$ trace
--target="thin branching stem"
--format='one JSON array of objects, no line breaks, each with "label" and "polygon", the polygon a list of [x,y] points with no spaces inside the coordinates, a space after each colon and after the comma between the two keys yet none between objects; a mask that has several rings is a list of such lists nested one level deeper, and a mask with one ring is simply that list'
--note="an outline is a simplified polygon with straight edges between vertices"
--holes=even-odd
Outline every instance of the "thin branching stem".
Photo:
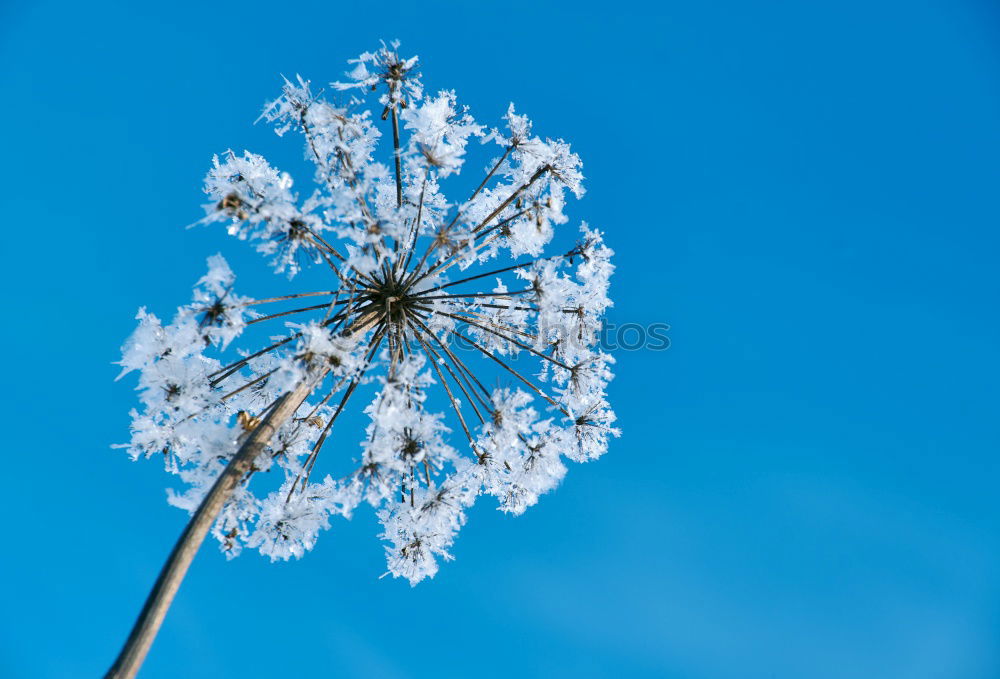
[{"label": "thin branching stem", "polygon": [[559,361],[536,350],[534,348],[491,328],[480,324],[470,319],[453,314],[440,312],[446,316],[474,326],[484,331],[489,332],[533,354],[567,370],[572,370],[570,367]]},{"label": "thin branching stem", "polygon": [[[256,318],[246,322],[246,325],[250,325],[289,315],[322,309],[330,307],[332,303],[324,303],[322,304],[280,312]],[[336,305],[346,303],[347,300],[333,304]]]},{"label": "thin branching stem", "polygon": [[244,307],[283,301],[305,297],[318,296],[332,296],[337,294],[337,291],[317,291],[315,292],[299,293],[249,301],[242,304]]},{"label": "thin branching stem", "polygon": [[467,336],[460,333],[454,330],[448,330],[451,334],[465,341],[512,374],[546,401],[565,415],[569,416],[569,412],[537,386],[518,372],[504,361],[496,356],[490,351]]},{"label": "thin branching stem", "polygon": [[[425,348],[433,359],[432,364],[436,365],[438,364],[443,365],[468,401],[481,423],[485,421],[482,415],[479,411],[476,405],[475,400],[468,392],[462,380],[455,373],[450,365],[442,359],[439,353],[431,346],[427,345]],[[440,344],[440,342],[433,333],[429,333],[429,337]],[[414,329],[417,334],[421,334],[419,330]]]},{"label": "thin branching stem", "polygon": [[[476,447],[475,443],[461,410],[459,403],[453,394],[436,361],[430,361],[432,368],[438,376],[441,384],[448,396],[452,406],[458,418],[462,428],[473,449]],[[414,335],[426,352],[430,353],[428,346],[419,333]]]},{"label": "thin branching stem", "polygon": [[492,411],[492,405],[483,399],[483,398],[471,384],[470,377],[489,400],[490,393],[475,375],[447,346],[439,337],[435,334],[418,318],[416,314],[410,314],[409,319],[419,325],[421,330],[435,341],[465,376],[466,381],[473,393],[487,411]]},{"label": "thin branching stem", "polygon": [[402,184],[401,157],[399,129],[397,110],[397,106],[393,105],[391,109],[391,121],[393,136],[393,149],[395,176],[397,208],[402,207],[402,193],[403,189]]}]

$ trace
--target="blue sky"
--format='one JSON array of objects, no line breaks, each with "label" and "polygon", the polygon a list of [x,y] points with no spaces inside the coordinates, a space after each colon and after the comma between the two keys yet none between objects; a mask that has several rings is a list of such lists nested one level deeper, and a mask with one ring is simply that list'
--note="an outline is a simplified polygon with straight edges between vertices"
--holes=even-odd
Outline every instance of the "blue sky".
[{"label": "blue sky", "polygon": [[621,352],[611,393],[624,434],[601,461],[572,468],[563,486],[516,520],[479,505],[437,578],[416,588],[387,578],[372,516],[337,523],[300,562],[273,565],[251,552],[229,563],[209,544],[198,557],[144,668],[143,678],[314,676],[351,678],[654,677],[685,679],[986,679],[1000,675],[1000,565],[997,266],[1000,166],[1000,22],[995,5],[970,1],[610,3],[277,3],[129,5],[8,1],[0,6],[0,176],[5,229],[4,288],[5,535],[0,573],[0,677],[97,677],[113,658],[186,517],[165,503],[166,476],[155,463],[134,464],[109,444],[125,441],[134,394],[111,366],[141,304],[164,314],[184,300],[210,253],[224,252],[248,290],[268,275],[256,256],[215,229],[183,230],[200,215],[200,182],[212,154],[229,148],[278,149],[273,133],[252,121],[287,73],[327,82],[341,76],[345,59],[395,36],[421,57],[428,86],[453,88],[483,121],[496,120],[513,99],[543,133],[567,138],[584,160],[589,192],[569,213],[602,228],[617,255],[612,322],[670,323],[670,350]]}]

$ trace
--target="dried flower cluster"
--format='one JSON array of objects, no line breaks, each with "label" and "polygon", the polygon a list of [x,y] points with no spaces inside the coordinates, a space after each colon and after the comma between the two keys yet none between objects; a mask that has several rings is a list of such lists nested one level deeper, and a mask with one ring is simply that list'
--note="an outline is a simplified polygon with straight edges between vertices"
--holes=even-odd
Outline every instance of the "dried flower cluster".
[{"label": "dried flower cluster", "polygon": [[[138,328],[123,349],[123,372],[138,371],[142,411],[134,411],[129,453],[135,458],[157,456],[187,485],[184,493],[170,493],[170,502],[192,512],[244,440],[283,396],[305,382],[312,394],[278,430],[216,519],[213,532],[230,556],[249,546],[277,560],[304,554],[333,514],[348,516],[362,501],[374,506],[383,525],[390,573],[416,582],[435,573],[476,497],[492,494],[504,511],[519,514],[559,483],[566,471],[564,460],[587,461],[604,454],[615,417],[604,397],[613,359],[595,348],[613,266],[600,233],[583,225],[575,245],[548,254],[568,195],[582,195],[580,161],[565,142],[533,136],[529,119],[508,109],[503,130],[479,126],[450,90],[426,96],[413,58],[400,58],[396,43],[355,59],[345,82],[332,84],[340,103],[326,100],[303,80],[289,81],[261,115],[282,135],[293,130],[303,134],[306,156],[315,166],[315,189],[299,196],[290,177],[256,154],[227,152],[214,160],[204,188],[211,197],[204,222],[224,222],[230,234],[253,243],[280,272],[292,277],[307,263],[328,269],[329,289],[252,300],[233,291],[234,275],[221,256],[212,256],[190,304],[180,308],[169,324],[140,309]],[[364,411],[370,419],[359,448],[331,451],[349,465],[347,475],[316,480],[315,465],[336,421],[352,399],[367,390],[372,395]],[[442,182],[460,173],[472,141],[497,150],[480,183],[457,203],[444,198]],[[250,327],[269,321],[277,326],[265,347],[238,350]],[[392,151],[380,144],[382,124],[392,136]],[[255,480],[268,470],[277,472],[280,484]],[[283,304],[295,307],[265,314],[261,309]]]}]

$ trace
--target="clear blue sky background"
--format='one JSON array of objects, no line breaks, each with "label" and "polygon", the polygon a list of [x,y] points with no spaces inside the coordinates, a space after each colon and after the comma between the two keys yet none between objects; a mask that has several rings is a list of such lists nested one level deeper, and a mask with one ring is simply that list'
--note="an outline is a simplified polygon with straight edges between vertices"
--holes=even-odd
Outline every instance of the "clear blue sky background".
[{"label": "clear blue sky background", "polygon": [[164,314],[186,298],[208,255],[221,250],[238,270],[247,295],[268,276],[256,256],[215,229],[183,230],[200,215],[200,182],[212,153],[229,148],[277,149],[272,132],[250,124],[285,72],[327,82],[340,76],[345,59],[395,36],[421,57],[430,87],[453,87],[483,120],[495,119],[513,98],[543,132],[568,138],[584,159],[590,193],[571,212],[604,229],[618,256],[613,321],[671,324],[670,351],[622,353],[612,394],[625,434],[599,463],[573,467],[563,486],[517,520],[478,506],[439,577],[415,588],[378,577],[385,565],[371,515],[336,524],[302,562],[273,565],[252,552],[228,564],[212,546],[199,555],[143,671],[144,679],[278,677],[408,678],[655,677],[686,679],[989,679],[1000,675],[1000,521],[998,513],[998,191],[1000,176],[1000,12],[987,0],[637,3],[455,2],[157,4],[156,10],[104,3],[6,2],[0,3],[0,177],[3,229],[3,546],[0,550],[0,677],[97,677],[113,658],[186,517],[163,500],[167,477],[156,463],[134,464],[108,445],[125,440],[133,393],[111,364],[140,304]]}]

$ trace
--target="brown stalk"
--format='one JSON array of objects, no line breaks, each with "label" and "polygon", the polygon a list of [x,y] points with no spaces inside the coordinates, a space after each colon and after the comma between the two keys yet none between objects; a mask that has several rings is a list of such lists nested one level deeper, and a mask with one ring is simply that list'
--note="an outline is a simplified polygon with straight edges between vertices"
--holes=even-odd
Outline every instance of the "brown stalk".
[{"label": "brown stalk", "polygon": [[224,505],[250,469],[253,462],[264,450],[277,430],[288,421],[313,389],[314,383],[304,380],[296,388],[282,396],[267,416],[248,436],[203,500],[187,525],[163,567],[127,640],[118,657],[104,679],[132,679],[137,673],[149,650],[186,573],[203,541]]}]

